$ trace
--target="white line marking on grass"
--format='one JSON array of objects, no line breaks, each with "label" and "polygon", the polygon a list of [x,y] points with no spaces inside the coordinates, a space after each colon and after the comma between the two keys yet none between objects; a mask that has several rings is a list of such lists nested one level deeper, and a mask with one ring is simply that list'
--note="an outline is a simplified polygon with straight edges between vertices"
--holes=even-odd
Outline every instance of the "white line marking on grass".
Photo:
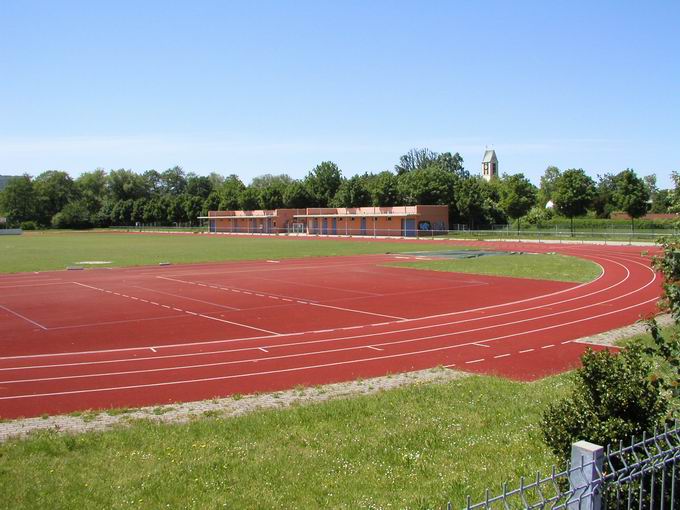
[{"label": "white line marking on grass", "polygon": [[34,325],[35,325],[44,330],[48,330],[48,328],[39,323],[20,314],[2,305],[0,305],[0,309],[1,308],[10,313]]}]

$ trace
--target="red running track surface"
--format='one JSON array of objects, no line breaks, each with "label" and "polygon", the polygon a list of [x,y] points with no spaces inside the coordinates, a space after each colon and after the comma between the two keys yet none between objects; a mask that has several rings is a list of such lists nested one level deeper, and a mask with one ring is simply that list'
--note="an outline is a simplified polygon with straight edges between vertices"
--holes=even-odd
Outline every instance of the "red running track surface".
[{"label": "red running track surface", "polygon": [[[596,281],[580,284],[424,271],[384,266],[401,255],[380,255],[97,270],[15,274],[0,277],[0,417],[7,418],[98,408],[152,405],[320,384],[364,378],[443,365],[467,371],[499,375],[519,380],[531,380],[576,367],[587,345],[572,340],[629,324],[655,313],[661,289],[660,277],[650,268],[650,256],[641,254],[640,248],[492,243],[479,244],[488,249],[558,252],[591,260],[604,268]],[[445,250],[454,243],[437,242]]]}]

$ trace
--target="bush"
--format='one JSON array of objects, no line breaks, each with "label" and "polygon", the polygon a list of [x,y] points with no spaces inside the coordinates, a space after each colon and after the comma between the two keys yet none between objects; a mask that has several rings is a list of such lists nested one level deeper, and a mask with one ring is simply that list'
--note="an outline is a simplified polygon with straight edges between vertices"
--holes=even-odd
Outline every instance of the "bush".
[{"label": "bush", "polygon": [[589,349],[582,357],[583,366],[574,373],[575,387],[572,394],[561,401],[549,406],[544,415],[541,426],[545,442],[564,464],[569,461],[572,443],[582,439],[604,446],[650,431],[665,421],[669,403],[664,397],[659,381],[652,377],[652,365],[644,355],[642,346],[634,344],[615,354],[608,351],[595,352]]},{"label": "bush", "polygon": [[91,228],[93,225],[90,214],[85,204],[80,201],[68,203],[61,211],[53,216],[52,221],[52,227],[62,229],[69,228],[78,229]]},{"label": "bush", "polygon": [[32,221],[24,221],[20,223],[20,228],[27,231],[31,230],[35,230],[39,227],[38,226],[36,222],[31,220]]}]

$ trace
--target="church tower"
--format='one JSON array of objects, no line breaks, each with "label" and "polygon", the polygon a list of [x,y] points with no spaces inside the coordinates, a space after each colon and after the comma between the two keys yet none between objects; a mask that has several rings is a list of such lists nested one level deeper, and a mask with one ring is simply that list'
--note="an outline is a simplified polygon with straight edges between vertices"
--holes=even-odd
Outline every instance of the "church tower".
[{"label": "church tower", "polygon": [[499,174],[498,167],[498,160],[495,151],[486,149],[482,163],[482,175],[485,180],[490,181],[497,178]]}]

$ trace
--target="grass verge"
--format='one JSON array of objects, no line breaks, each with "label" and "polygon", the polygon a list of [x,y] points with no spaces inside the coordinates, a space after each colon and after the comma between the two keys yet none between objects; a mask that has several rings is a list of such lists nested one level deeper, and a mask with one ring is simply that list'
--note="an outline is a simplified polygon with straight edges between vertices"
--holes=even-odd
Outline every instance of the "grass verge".
[{"label": "grass verge", "polygon": [[459,272],[464,273],[489,275],[583,283],[593,280],[601,274],[601,269],[597,264],[580,258],[561,255],[533,254],[525,254],[523,255],[500,255],[466,259],[450,259],[429,261],[403,262],[388,264],[392,266],[405,267],[427,270]]},{"label": "grass verge", "polygon": [[501,482],[548,469],[554,459],[542,442],[537,424],[547,403],[565,395],[570,387],[569,376],[562,375],[531,383],[519,383],[491,377],[473,376],[445,383],[410,386],[369,395],[283,409],[262,411],[230,419],[203,417],[187,424],[161,425],[143,421],[112,431],[72,436],[46,432],[0,444],[0,508],[221,508],[440,508],[450,499],[460,507],[467,493],[478,499],[486,487],[497,488]]}]

